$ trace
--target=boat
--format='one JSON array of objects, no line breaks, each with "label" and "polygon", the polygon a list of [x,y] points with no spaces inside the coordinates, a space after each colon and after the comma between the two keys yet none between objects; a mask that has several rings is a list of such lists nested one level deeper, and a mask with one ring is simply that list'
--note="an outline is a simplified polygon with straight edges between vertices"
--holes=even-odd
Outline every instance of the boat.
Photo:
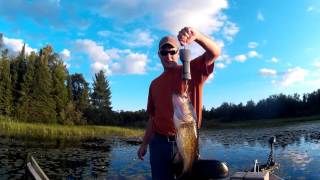
[{"label": "boat", "polygon": [[[199,159],[194,162],[193,167],[191,172],[185,176],[181,178],[181,177],[178,179],[190,179],[190,180],[194,179],[203,180],[212,179],[216,179],[227,178],[229,175],[229,170],[226,162],[222,162],[217,160],[209,159]],[[173,169],[176,177],[178,177],[182,172],[183,166],[182,162],[178,163],[174,163],[173,165]]]},{"label": "boat", "polygon": [[24,179],[27,180],[49,180],[49,178],[47,176],[38,164],[34,157],[32,155],[28,154],[27,158],[27,162],[25,171],[25,175]]}]

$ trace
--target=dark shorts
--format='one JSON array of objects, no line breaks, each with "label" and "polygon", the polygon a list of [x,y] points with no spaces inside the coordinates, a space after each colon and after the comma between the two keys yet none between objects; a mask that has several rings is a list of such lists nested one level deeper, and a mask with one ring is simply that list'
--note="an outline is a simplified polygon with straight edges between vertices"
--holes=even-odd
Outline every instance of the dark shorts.
[{"label": "dark shorts", "polygon": [[155,134],[151,141],[149,145],[150,159],[152,178],[155,180],[171,180],[176,178],[174,178],[173,165],[173,161],[177,152],[177,148],[176,143],[173,138],[169,138],[158,134]]}]

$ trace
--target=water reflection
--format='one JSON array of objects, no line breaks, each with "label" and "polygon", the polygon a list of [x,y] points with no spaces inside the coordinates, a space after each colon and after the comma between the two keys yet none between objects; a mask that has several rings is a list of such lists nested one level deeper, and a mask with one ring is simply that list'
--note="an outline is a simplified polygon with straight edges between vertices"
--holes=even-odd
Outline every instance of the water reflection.
[{"label": "water reflection", "polygon": [[271,136],[276,136],[277,140],[277,146],[284,148],[291,144],[300,144],[303,138],[307,142],[320,143],[320,122],[317,123],[307,123],[298,125],[294,125],[281,127],[274,127],[254,129],[246,128],[248,129],[228,129],[216,130],[201,132],[201,137],[209,137],[215,141],[215,143],[223,144],[227,149],[231,145],[249,145],[250,147],[254,147],[258,144],[264,147],[268,146],[268,141]]},{"label": "water reflection", "polygon": [[254,129],[241,129],[219,130],[202,132],[202,149],[201,153],[203,158],[216,159],[222,160],[228,162],[232,174],[234,171],[250,169],[253,165],[253,160],[257,159],[264,164],[267,160],[269,152],[268,139],[272,136],[276,136],[278,141],[275,147],[275,151],[276,161],[280,163],[282,167],[275,172],[286,179],[320,179],[320,153],[318,153],[320,145],[320,122],[313,122],[281,127],[264,128]]},{"label": "water reflection", "polygon": [[108,173],[108,168],[111,157],[110,155],[111,149],[111,141],[104,140],[102,141],[90,141],[74,143],[61,143],[60,141],[41,143],[41,144],[36,141],[25,141],[1,138],[0,140],[1,144],[0,149],[0,157],[1,161],[0,166],[0,177],[6,179],[21,179],[24,174],[25,160],[28,153],[31,153],[37,160],[39,164],[50,178],[55,179],[81,179],[106,177]]},{"label": "water reflection", "polygon": [[[66,143],[58,141],[50,142],[17,140],[0,137],[0,179],[18,179],[22,178],[24,171],[25,161],[27,153],[32,153],[38,161],[40,165],[51,179],[151,179],[149,160],[148,153],[143,162],[137,159],[136,154],[139,144],[134,141],[126,141],[118,139],[98,139],[76,143]],[[275,153],[276,161],[281,164],[281,168],[275,172],[280,176],[286,179],[320,179],[320,155],[319,151],[320,147],[320,122],[312,122],[287,126],[267,128],[251,129],[227,129],[204,131],[200,131],[200,153],[202,159],[215,159],[227,162],[231,174],[240,170],[248,170],[252,168],[253,160],[258,159],[261,164],[267,161],[270,150],[268,141],[271,136],[276,136],[278,141],[275,147]]]}]

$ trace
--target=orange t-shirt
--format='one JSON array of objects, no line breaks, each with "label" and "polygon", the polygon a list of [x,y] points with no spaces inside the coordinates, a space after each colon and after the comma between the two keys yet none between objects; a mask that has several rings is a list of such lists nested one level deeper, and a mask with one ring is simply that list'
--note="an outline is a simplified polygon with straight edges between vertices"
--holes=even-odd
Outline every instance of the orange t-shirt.
[{"label": "orange t-shirt", "polygon": [[[172,68],[165,71],[158,77],[152,81],[149,90],[147,109],[149,116],[152,117],[153,125],[153,131],[165,135],[175,135],[175,130],[173,122],[173,115],[172,94],[181,92],[183,87],[182,74],[182,66],[178,66],[177,68]],[[192,77],[188,84],[188,92],[190,96],[190,99],[194,107],[197,114],[198,128],[201,126],[202,108],[202,90],[204,82],[213,71],[214,64],[206,65],[203,56],[201,56],[190,62],[191,75]]]}]

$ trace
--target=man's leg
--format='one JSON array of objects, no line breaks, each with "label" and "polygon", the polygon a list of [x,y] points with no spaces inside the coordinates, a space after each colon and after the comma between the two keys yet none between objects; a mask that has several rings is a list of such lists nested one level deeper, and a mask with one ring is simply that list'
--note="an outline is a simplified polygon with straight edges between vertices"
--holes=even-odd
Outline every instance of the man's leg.
[{"label": "man's leg", "polygon": [[150,157],[150,161],[152,174],[152,178],[155,180],[173,180],[174,178],[173,170],[172,166],[173,154],[173,142],[169,142],[165,139],[154,136],[149,146]]}]

